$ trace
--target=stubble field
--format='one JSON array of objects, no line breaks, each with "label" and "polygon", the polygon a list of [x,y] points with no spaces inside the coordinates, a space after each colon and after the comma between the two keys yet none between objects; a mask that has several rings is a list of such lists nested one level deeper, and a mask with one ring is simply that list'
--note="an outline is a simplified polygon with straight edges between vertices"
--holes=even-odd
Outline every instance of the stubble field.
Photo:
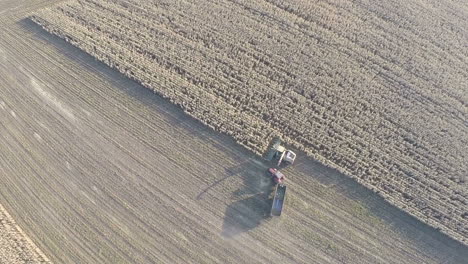
[{"label": "stubble field", "polygon": [[291,146],[355,179],[390,202],[426,223],[466,244],[468,240],[468,78],[468,7],[463,2],[453,1],[444,4],[439,1],[388,1],[384,2],[350,1],[226,1],[101,1],[70,1],[38,12],[32,17],[36,23],[181,107],[186,112],[211,127],[232,137],[238,142],[258,154],[262,153],[273,136],[279,135]]},{"label": "stubble field", "polygon": [[[229,137],[215,132],[184,113],[180,109],[62,40],[49,34],[26,18],[31,12],[19,7],[13,15],[0,19],[4,32],[0,37],[0,176],[0,201],[33,242],[55,263],[356,263],[462,263],[468,256],[466,246],[419,222],[335,170],[323,166],[301,154],[295,166],[286,170],[288,189],[285,210],[280,219],[267,218],[271,202],[269,195],[273,186],[265,172],[269,165],[253,153],[245,150]],[[0,236],[1,242],[18,249],[18,237]],[[20,253],[18,262],[35,262],[28,254]],[[35,11],[39,2],[24,5]]]},{"label": "stubble field", "polygon": [[21,263],[50,263],[49,259],[44,254],[29,238],[17,224],[11,216],[1,204],[0,207],[0,263],[18,264]]},{"label": "stubble field", "polygon": [[299,157],[296,164],[286,170],[288,190],[285,209],[280,219],[267,218],[271,202],[272,183],[265,173],[269,165],[256,155],[240,146],[230,137],[216,132],[187,115],[179,108],[61,39],[48,33],[27,18],[33,13],[56,2],[48,0],[0,0],[0,183],[0,202],[9,213],[0,214],[0,263],[38,263],[50,260],[56,263],[342,263],[452,263],[457,264],[466,262],[468,251],[465,245],[422,223],[336,170],[324,166],[298,151]]}]

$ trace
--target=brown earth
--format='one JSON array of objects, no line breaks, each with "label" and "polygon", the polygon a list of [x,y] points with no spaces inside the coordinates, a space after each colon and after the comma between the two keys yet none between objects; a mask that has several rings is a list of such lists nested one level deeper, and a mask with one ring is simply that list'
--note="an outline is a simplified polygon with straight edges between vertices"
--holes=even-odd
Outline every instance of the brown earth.
[{"label": "brown earth", "polygon": [[4,207],[0,205],[0,263],[7,263],[11,264],[22,263],[50,263],[49,259],[41,251],[28,237],[16,223],[4,208]]},{"label": "brown earth", "polygon": [[468,251],[465,246],[406,214],[342,174],[307,158],[301,153],[296,165],[286,170],[288,189],[284,214],[278,220],[265,217],[269,210],[271,183],[264,173],[268,166],[254,154],[237,145],[230,137],[219,134],[183,113],[180,109],[62,40],[47,33],[26,18],[30,13],[51,1],[0,1],[0,6],[8,9],[8,15],[1,18],[0,55],[0,201],[21,227],[52,261],[59,263],[368,263],[463,263],[468,257]]},{"label": "brown earth", "polygon": [[416,1],[389,1],[293,0],[289,1],[267,0],[194,0],[160,1],[82,0],[66,2],[62,5],[37,12],[33,19],[45,28],[181,107],[184,111],[218,131],[231,136],[240,144],[259,154],[266,150],[269,140],[278,134],[291,146],[355,179],[362,184],[419,219],[464,243],[468,243],[468,82],[468,19],[468,7],[457,1],[440,4],[440,0]]}]

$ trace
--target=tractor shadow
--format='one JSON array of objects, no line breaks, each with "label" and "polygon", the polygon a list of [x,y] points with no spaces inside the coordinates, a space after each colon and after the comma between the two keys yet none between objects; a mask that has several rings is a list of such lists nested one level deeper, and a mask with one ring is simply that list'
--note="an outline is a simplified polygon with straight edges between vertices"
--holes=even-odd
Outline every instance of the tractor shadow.
[{"label": "tractor shadow", "polygon": [[242,181],[241,187],[232,193],[231,199],[232,203],[227,206],[225,214],[222,234],[226,237],[230,237],[257,227],[263,220],[268,218],[271,205],[269,197],[273,188],[271,180],[266,174],[267,167],[266,163],[258,162],[257,156],[236,143],[234,139],[224,134],[214,132],[211,128],[188,115],[179,107],[150,90],[144,87],[136,81],[125,76],[116,70],[97,60],[90,55],[55,35],[49,33],[27,18],[20,21],[19,25],[36,39],[47,43],[71,60],[83,65],[97,73],[99,77],[112,84],[109,89],[118,89],[145,106],[157,112],[164,113],[168,123],[185,128],[191,134],[195,137],[211,141],[220,150],[241,161],[232,167],[226,168],[223,174],[198,194],[195,199],[200,200],[217,188],[236,177],[240,177]]},{"label": "tractor shadow", "polygon": [[247,169],[246,167],[249,163],[245,161],[237,165],[225,169],[226,174],[225,175],[225,176],[217,180],[211,184],[201,192],[197,195],[196,200],[201,200],[204,196],[207,193],[212,190],[225,181],[231,178],[236,177],[245,173]]},{"label": "tractor shadow", "polygon": [[230,238],[255,228],[262,224],[263,221],[270,218],[270,211],[272,199],[269,198],[270,196],[268,192],[260,193],[235,202],[229,205],[226,210],[222,231],[221,235],[226,238]]},{"label": "tractor shadow", "polygon": [[[431,248],[435,255],[438,249],[445,249],[448,255],[452,255],[453,262],[466,263],[468,252],[466,246],[418,220],[400,209],[392,205],[378,195],[364,187],[356,181],[307,157],[303,153],[296,151],[298,157],[293,169],[301,172],[319,182],[326,189],[332,189],[337,193],[363,204],[372,213],[397,232],[404,235],[422,248]],[[177,106],[146,88],[135,81],[126,77],[116,70],[98,61],[93,57],[60,38],[47,32],[30,20],[24,19],[18,22],[24,30],[30,34],[32,39],[46,43],[73,61],[82,65],[95,72],[104,80],[108,82],[131,97],[157,112],[165,112],[169,123],[184,127],[195,137],[210,140],[219,149],[240,160],[250,156],[258,160],[256,156],[235,143],[234,139],[226,135],[213,132],[211,128],[192,118],[185,113]],[[226,169],[219,179],[212,183],[196,196],[200,199],[223,183],[237,177],[242,177],[243,187],[233,192],[233,202],[226,207],[222,235],[226,237],[232,237],[238,234],[254,229],[267,219],[271,206],[271,194],[273,187],[271,181],[265,174],[266,168],[274,166],[273,162],[269,163],[257,164],[247,161]],[[303,184],[313,184],[308,182],[303,179]],[[294,180],[299,181],[299,177]],[[286,177],[290,177],[288,173]]]},{"label": "tractor shadow", "polygon": [[264,166],[251,162],[246,162],[226,169],[227,177],[237,176],[241,178],[243,182],[240,188],[232,193],[232,198],[236,201],[228,205],[226,209],[221,235],[226,238],[230,238],[253,229],[257,227],[270,218],[270,211],[272,202],[272,198],[274,190],[274,185]]}]

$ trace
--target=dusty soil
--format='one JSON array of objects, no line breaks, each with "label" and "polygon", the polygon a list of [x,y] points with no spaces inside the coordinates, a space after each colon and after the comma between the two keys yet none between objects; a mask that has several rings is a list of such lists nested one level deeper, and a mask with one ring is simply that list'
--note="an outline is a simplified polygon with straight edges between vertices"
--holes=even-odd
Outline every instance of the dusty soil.
[{"label": "dusty soil", "polygon": [[312,157],[354,178],[392,203],[430,225],[468,245],[468,114],[468,46],[468,7],[454,0],[441,5],[439,0],[415,1],[387,1],[383,3],[373,1],[301,0],[280,1],[276,0],[189,0],[167,1],[77,0],[66,2],[58,7],[37,12],[33,19],[45,28],[178,105],[189,114],[220,132],[230,135],[240,144],[259,154],[266,150],[270,138],[278,134],[292,147],[303,150]]},{"label": "dusty soil", "polygon": [[302,152],[296,166],[286,170],[288,189],[284,213],[280,219],[266,218],[270,205],[271,182],[265,173],[268,166],[255,155],[236,144],[230,137],[219,134],[183,113],[180,109],[62,40],[47,33],[24,17],[51,1],[0,1],[0,7],[8,7],[10,15],[1,17],[0,57],[0,201],[34,243],[54,262],[62,263],[463,263],[468,257],[468,251],[465,246],[406,214],[342,174],[307,158]]},{"label": "dusty soil", "polygon": [[51,263],[47,257],[42,252],[28,237],[16,223],[4,208],[4,207],[0,205],[0,263],[8,263],[12,264],[21,263]]}]

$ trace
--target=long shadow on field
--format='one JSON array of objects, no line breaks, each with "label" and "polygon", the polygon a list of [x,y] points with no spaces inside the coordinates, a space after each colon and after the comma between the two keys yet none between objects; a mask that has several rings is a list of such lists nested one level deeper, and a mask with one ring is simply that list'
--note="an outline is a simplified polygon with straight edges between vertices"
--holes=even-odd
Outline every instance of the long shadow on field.
[{"label": "long shadow on field", "polygon": [[263,167],[259,167],[258,164],[252,162],[248,163],[243,163],[226,169],[227,176],[235,175],[241,178],[243,182],[239,189],[234,192],[233,196],[236,201],[230,204],[226,209],[223,226],[222,236],[229,238],[250,230],[255,228],[261,224],[264,220],[268,219],[272,201],[273,183],[271,179],[267,174]]},{"label": "long shadow on field", "polygon": [[271,197],[273,189],[273,183],[262,166],[252,162],[245,161],[233,166],[225,169],[225,173],[222,178],[214,182],[210,185],[197,196],[197,199],[201,199],[210,191],[225,181],[231,180],[235,177],[242,178],[242,183],[237,190],[232,193],[232,197],[235,201],[228,205],[225,213],[223,225],[222,236],[228,238],[232,237],[255,228],[261,224],[264,220],[268,219],[272,201]]},{"label": "long shadow on field", "polygon": [[211,184],[205,189],[196,196],[197,200],[199,200],[203,198],[206,193],[215,188],[219,185],[223,183],[225,181],[231,179],[244,173],[247,169],[248,162],[246,161],[239,164],[226,169],[225,168],[226,173],[227,174],[223,177],[217,180]]},{"label": "long shadow on field", "polygon": [[271,200],[268,192],[263,192],[235,202],[229,205],[226,210],[223,226],[222,236],[229,238],[250,230],[255,228],[268,218],[270,208]]},{"label": "long shadow on field", "polygon": [[[29,19],[23,19],[19,24],[28,32],[45,41],[73,61],[77,61],[84,64],[120,89],[128,95],[138,100],[147,106],[167,113],[168,122],[187,128],[196,137],[208,140],[220,150],[241,161],[239,165],[227,169],[225,174],[211,184],[196,197],[200,200],[208,193],[219,185],[236,177],[241,177],[243,184],[233,195],[235,201],[227,207],[223,227],[222,236],[231,237],[235,235],[255,228],[266,219],[271,206],[270,196],[272,188],[271,181],[265,174],[266,164],[260,165],[250,162],[242,162],[250,157],[256,160],[260,159],[249,151],[238,145],[231,137],[214,132],[208,127],[187,115],[179,108],[159,96],[155,96],[153,92],[115,70],[96,60],[88,54],[57,37],[48,33]],[[305,157],[304,153],[298,152],[298,159],[292,170],[310,177],[316,180],[326,188],[333,188],[335,192],[364,205],[369,212],[383,221],[397,232],[402,234],[422,248],[433,249],[434,254],[441,252],[452,256],[446,263],[464,263],[468,257],[468,249],[461,243],[441,233],[394,206],[373,192],[367,189],[352,179],[309,158]],[[307,178],[301,179],[292,174],[290,180],[307,187],[317,183],[311,183]]]},{"label": "long shadow on field", "polygon": [[118,71],[97,60],[92,56],[55,35],[49,33],[29,19],[23,19],[19,23],[24,30],[31,32],[34,36],[46,42],[73,61],[81,63],[101,76],[127,95],[137,100],[155,111],[164,112],[168,122],[177,126],[181,126],[188,130],[193,137],[209,141],[220,150],[239,161],[239,163],[226,169],[224,174],[210,184],[196,196],[196,200],[202,200],[212,191],[224,183],[237,177],[242,179],[242,183],[237,190],[232,193],[233,203],[228,205],[225,214],[222,235],[228,237],[250,230],[258,226],[269,214],[271,203],[272,182],[266,173],[267,166],[261,162],[252,162],[260,159],[257,155],[239,145],[229,136],[217,133],[207,126],[183,112],[182,109],[133,80],[125,76]]},{"label": "long shadow on field", "polygon": [[255,228],[261,224],[264,220],[268,219],[272,201],[271,197],[273,190],[273,183],[271,179],[267,174],[263,166],[250,161],[245,161],[225,169],[225,174],[202,191],[196,198],[200,200],[213,190],[226,181],[230,181],[236,178],[242,178],[242,183],[237,190],[232,193],[232,197],[235,201],[228,205],[225,213],[223,225],[222,236],[228,238],[232,237]]}]

